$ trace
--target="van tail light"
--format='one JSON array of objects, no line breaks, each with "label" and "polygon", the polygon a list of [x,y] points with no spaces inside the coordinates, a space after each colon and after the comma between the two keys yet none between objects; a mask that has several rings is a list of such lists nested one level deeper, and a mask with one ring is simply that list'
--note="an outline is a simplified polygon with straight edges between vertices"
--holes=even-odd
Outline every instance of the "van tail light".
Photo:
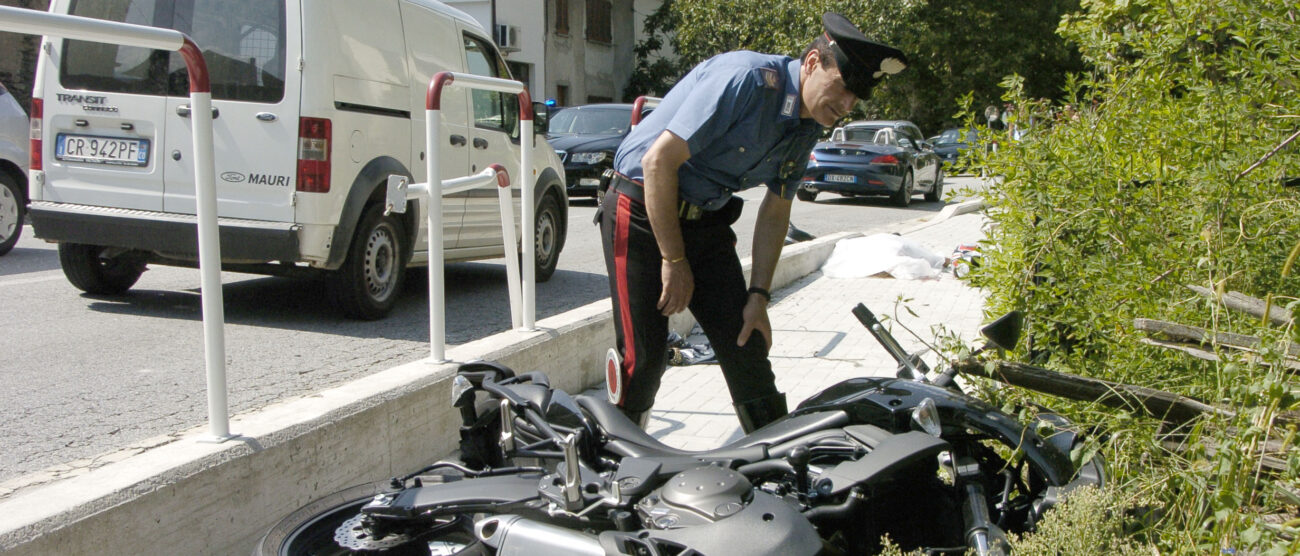
[{"label": "van tail light", "polygon": [[330,161],[331,123],[330,119],[301,117],[299,127],[297,173],[296,190],[304,192],[325,193],[330,191]]},{"label": "van tail light", "polygon": [[883,155],[873,158],[870,162],[873,164],[899,164],[899,159],[892,155]]},{"label": "van tail light", "polygon": [[43,99],[39,98],[31,98],[31,113],[29,119],[30,138],[29,169],[38,171],[43,170],[42,148],[43,144],[42,134],[43,132]]}]

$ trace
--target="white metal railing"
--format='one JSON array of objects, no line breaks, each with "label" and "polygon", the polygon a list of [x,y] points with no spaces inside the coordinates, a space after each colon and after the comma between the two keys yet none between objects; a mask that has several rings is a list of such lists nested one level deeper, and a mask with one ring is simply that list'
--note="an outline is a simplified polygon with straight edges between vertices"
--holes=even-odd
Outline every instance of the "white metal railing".
[{"label": "white metal railing", "polygon": [[207,376],[210,441],[220,442],[230,439],[225,361],[224,312],[220,277],[221,261],[217,219],[210,82],[206,64],[199,47],[185,34],[174,30],[0,6],[0,30],[21,33],[180,52],[188,70],[192,111],[192,139],[194,147],[199,260],[206,369]]},{"label": "white metal railing", "polygon": [[[427,199],[430,359],[437,362],[445,361],[445,263],[442,218],[442,196],[489,184],[495,178],[498,186],[511,308],[512,325],[519,330],[533,330],[535,326],[535,241],[533,188],[530,182],[532,151],[534,144],[532,103],[528,92],[520,82],[455,72],[440,72],[431,78],[426,97],[426,183],[406,184],[404,176],[390,176],[387,210],[404,212],[406,200],[423,194]],[[516,244],[509,178],[504,168],[495,164],[475,175],[447,180],[442,179],[440,164],[441,99],[443,88],[454,86],[519,95],[520,112],[520,178],[523,236],[523,253],[522,292]],[[429,184],[442,184],[431,188]]]}]

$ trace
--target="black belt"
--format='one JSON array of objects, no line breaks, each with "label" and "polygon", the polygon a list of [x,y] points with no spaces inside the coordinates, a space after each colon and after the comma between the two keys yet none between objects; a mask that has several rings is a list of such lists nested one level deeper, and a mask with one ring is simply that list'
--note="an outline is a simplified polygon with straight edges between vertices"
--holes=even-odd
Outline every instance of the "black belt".
[{"label": "black belt", "polygon": [[[610,180],[610,189],[641,203],[645,205],[644,190],[644,185],[617,173]],[[681,220],[690,221],[700,220],[710,213],[699,206],[683,201],[678,202],[678,215]]]}]

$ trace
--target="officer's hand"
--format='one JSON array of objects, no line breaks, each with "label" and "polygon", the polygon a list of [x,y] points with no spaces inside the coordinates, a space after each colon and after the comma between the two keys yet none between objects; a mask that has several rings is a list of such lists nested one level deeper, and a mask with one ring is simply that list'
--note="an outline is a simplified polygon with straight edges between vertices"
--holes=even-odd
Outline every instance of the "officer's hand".
[{"label": "officer's hand", "polygon": [[743,326],[737,341],[737,346],[745,346],[755,330],[761,333],[766,343],[765,353],[769,351],[772,345],[772,331],[767,311],[768,300],[760,295],[751,294],[743,310]]},{"label": "officer's hand", "polygon": [[661,276],[663,287],[657,306],[664,316],[669,316],[681,312],[688,307],[694,289],[693,274],[687,261],[682,259],[674,263],[664,260],[661,266]]}]

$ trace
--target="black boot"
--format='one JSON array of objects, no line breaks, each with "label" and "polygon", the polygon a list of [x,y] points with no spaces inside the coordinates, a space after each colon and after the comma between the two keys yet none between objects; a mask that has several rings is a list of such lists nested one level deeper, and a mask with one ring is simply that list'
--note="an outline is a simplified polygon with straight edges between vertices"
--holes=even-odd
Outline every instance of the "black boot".
[{"label": "black boot", "polygon": [[767,396],[733,404],[738,418],[745,434],[749,434],[758,429],[784,416],[788,413],[785,393],[775,393]]}]

